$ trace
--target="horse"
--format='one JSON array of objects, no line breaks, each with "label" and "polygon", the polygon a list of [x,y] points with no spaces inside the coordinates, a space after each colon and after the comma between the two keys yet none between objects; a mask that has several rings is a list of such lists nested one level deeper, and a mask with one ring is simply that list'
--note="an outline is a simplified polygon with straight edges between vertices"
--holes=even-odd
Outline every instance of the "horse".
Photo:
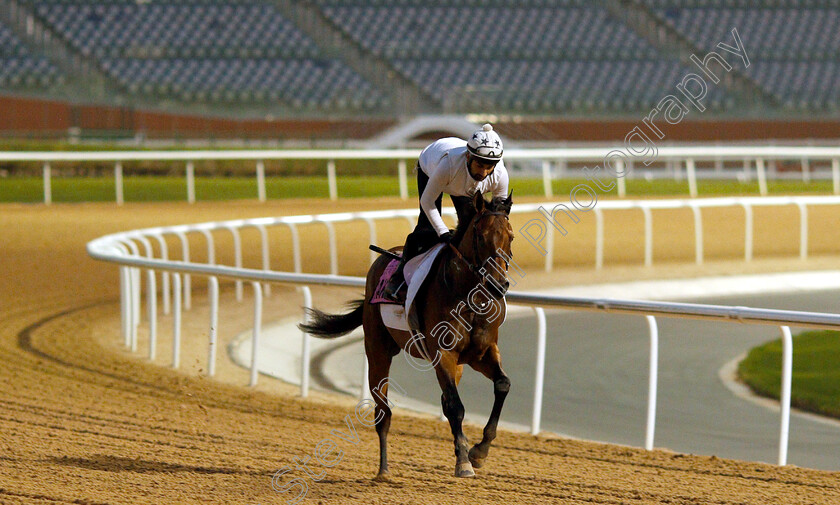
[{"label": "horse", "polygon": [[[475,477],[474,468],[481,468],[487,458],[491,443],[496,437],[497,425],[511,382],[502,368],[497,334],[505,315],[505,304],[500,302],[509,287],[507,272],[512,256],[513,231],[509,221],[512,192],[506,198],[498,197],[488,202],[477,192],[459,219],[451,241],[438,255],[421,290],[416,297],[418,332],[410,332],[388,328],[383,322],[379,308],[370,302],[378,282],[390,259],[383,255],[372,264],[367,275],[365,298],[349,304],[355,308],[347,314],[328,314],[315,309],[308,310],[312,321],[299,325],[300,329],[319,338],[337,338],[363,325],[365,350],[369,365],[369,380],[380,450],[379,470],[374,480],[387,480],[390,476],[387,455],[387,437],[391,421],[391,404],[388,399],[388,377],[393,357],[403,350],[414,360],[431,359],[428,370],[433,369],[442,392],[441,401],[443,412],[449,423],[455,441],[455,477]],[[465,410],[457,389],[465,363],[491,380],[494,387],[494,403],[481,440],[470,448],[462,427]],[[391,252],[398,252],[402,247],[394,247]]]}]

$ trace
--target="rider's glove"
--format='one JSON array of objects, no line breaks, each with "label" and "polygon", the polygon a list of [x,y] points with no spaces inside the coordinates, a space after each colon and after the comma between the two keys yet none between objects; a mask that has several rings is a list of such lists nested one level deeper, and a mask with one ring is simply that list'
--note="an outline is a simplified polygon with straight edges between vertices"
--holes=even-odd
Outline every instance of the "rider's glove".
[{"label": "rider's glove", "polygon": [[442,243],[450,243],[452,239],[452,231],[448,231],[439,236],[439,241]]}]

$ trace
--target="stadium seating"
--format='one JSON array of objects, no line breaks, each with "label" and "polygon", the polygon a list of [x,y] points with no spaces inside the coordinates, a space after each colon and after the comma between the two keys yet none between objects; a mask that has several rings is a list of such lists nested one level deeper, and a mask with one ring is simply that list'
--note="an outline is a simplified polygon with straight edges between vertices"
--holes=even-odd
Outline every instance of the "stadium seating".
[{"label": "stadium seating", "polygon": [[64,79],[58,68],[42,56],[33,54],[7,26],[0,24],[0,87],[13,89],[22,88],[44,88],[63,83]]},{"label": "stadium seating", "polygon": [[[621,14],[621,6],[583,0],[312,0],[304,5],[319,12],[332,27],[326,38],[337,33],[420,89],[438,111],[490,111],[501,113],[637,114],[648,110],[673,89],[682,77],[697,69],[685,63],[684,47],[669,50],[649,44]],[[131,95],[145,95],[192,102],[247,103],[279,103],[295,109],[329,111],[384,111],[391,105],[387,91],[370,84],[379,81],[353,71],[340,50],[326,53],[270,0],[18,0],[71,49],[94,62],[111,81]],[[731,41],[730,30],[736,26],[750,56],[751,66],[738,72],[775,99],[781,112],[840,110],[840,30],[840,0],[636,0],[632,5],[646,9],[662,25],[674,29],[699,50],[712,50],[719,41]],[[64,79],[53,65],[29,51],[9,30],[0,27],[0,87],[49,86]],[[730,111],[742,104],[739,95],[722,84],[710,87],[704,103],[713,111]]]},{"label": "stadium seating", "polygon": [[356,74],[334,60],[220,59],[210,58],[122,59],[102,58],[101,63],[103,69],[130,92],[175,96],[186,101],[245,102],[283,100],[298,108],[360,108],[377,105],[377,96],[369,84]]},{"label": "stadium seating", "polygon": [[713,49],[719,41],[734,45],[731,29],[736,28],[750,58],[750,66],[745,73],[787,108],[813,110],[836,109],[840,100],[840,88],[836,84],[840,78],[840,12],[837,1],[832,8],[826,8],[833,2],[792,2],[776,1],[754,2],[700,0],[686,3],[684,7],[666,7],[660,1],[648,1],[663,21],[682,33],[699,47]]},{"label": "stadium seating", "polygon": [[133,2],[112,3],[94,2],[35,2],[36,14],[62,35],[85,56],[129,56],[138,58],[183,57],[267,57],[312,58],[318,56],[316,46],[269,4],[233,4],[160,3],[140,4]]},{"label": "stadium seating", "polygon": [[[426,92],[445,102],[452,93],[465,107],[483,110],[504,109],[537,113],[541,111],[562,110],[595,111],[599,110],[634,111],[648,110],[667,94],[674,93],[674,86],[690,70],[676,62],[648,60],[619,62],[565,61],[536,62],[530,61],[509,61],[488,66],[481,63],[454,61],[399,60],[394,63],[403,74],[422,78],[421,85]],[[707,106],[719,109],[725,105],[725,95],[721,88],[711,88],[706,101]],[[507,79],[497,80],[493,75],[507,75]]]},{"label": "stadium seating", "polygon": [[[575,110],[596,111],[623,111],[648,109],[667,93],[689,70],[673,57],[663,54],[602,8],[587,2],[512,1],[428,2],[403,0],[393,3],[320,0],[321,7],[332,22],[364,47],[391,62],[395,69],[431,96],[450,108],[536,112]],[[711,108],[720,108],[724,104],[725,91],[716,88],[710,95]]]},{"label": "stadium seating", "polygon": [[104,2],[48,0],[31,1],[37,16],[71,46],[83,55],[94,58],[104,72],[128,92],[171,97],[187,101],[247,102],[282,101],[293,107],[311,109],[357,109],[380,106],[387,101],[385,96],[339,60],[322,56],[313,41],[297,29],[271,3],[191,2],[167,2],[141,3],[125,1]]},{"label": "stadium seating", "polygon": [[[425,2],[415,2],[414,6],[343,6],[326,4],[322,6],[326,15],[361,44],[377,54],[396,59],[427,59],[440,58],[469,60],[477,58],[528,59],[552,59],[564,57],[604,58],[609,59],[658,57],[658,52],[620,23],[609,20],[606,10],[591,8],[523,7],[517,6],[477,8],[464,6],[450,7],[429,7]],[[480,21],[471,22],[479,15]]]}]

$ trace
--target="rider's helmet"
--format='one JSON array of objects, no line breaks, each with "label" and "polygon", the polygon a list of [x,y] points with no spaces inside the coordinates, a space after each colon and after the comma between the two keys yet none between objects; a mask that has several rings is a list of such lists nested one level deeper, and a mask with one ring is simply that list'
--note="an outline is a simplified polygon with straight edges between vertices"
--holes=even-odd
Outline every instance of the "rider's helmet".
[{"label": "rider's helmet", "polygon": [[483,125],[482,129],[475,131],[467,143],[467,149],[471,155],[485,160],[498,162],[502,158],[503,150],[503,145],[500,137],[493,129],[492,125],[488,123]]}]

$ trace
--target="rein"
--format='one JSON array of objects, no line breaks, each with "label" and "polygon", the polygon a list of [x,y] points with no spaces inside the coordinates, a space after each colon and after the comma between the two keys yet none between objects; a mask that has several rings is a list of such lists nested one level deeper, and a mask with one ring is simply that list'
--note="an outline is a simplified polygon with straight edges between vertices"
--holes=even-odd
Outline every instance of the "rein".
[{"label": "rein", "polygon": [[[480,264],[474,258],[472,262],[464,256],[458,248],[449,242],[449,246],[459,260],[466,264],[475,277],[481,280],[481,284],[484,284],[483,276],[486,271],[485,264],[495,258],[502,258],[505,263],[505,270],[509,268],[509,263],[507,257],[495,251]],[[498,216],[504,216],[507,220],[509,217],[504,211],[483,211],[474,218],[475,224],[484,217],[493,215]],[[473,256],[477,255],[478,247],[478,234],[473,232]],[[446,284],[446,275],[444,275],[444,281]]]}]

